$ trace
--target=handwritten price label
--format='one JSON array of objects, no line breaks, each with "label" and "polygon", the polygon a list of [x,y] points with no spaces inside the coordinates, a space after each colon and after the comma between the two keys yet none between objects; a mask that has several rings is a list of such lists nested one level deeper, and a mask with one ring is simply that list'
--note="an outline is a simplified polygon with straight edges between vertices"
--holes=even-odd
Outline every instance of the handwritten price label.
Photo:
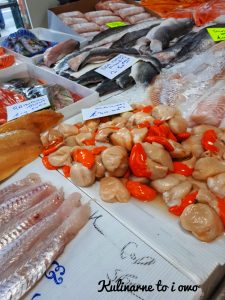
[{"label": "handwritten price label", "polygon": [[124,22],[119,21],[115,22],[112,22],[106,23],[106,26],[110,28],[121,27],[121,26],[125,26],[128,25]]},{"label": "handwritten price label", "polygon": [[207,30],[211,37],[215,42],[220,41],[224,41],[225,39],[225,28],[207,28]]},{"label": "handwritten price label", "polygon": [[98,118],[108,116],[117,114],[129,111],[133,110],[132,109],[132,108],[127,102],[124,102],[120,103],[112,104],[100,106],[86,109],[82,109],[83,120],[86,121],[86,120]]},{"label": "handwritten price label", "polygon": [[110,79],[113,79],[127,69],[133,65],[138,61],[138,58],[137,58],[122,54],[119,54],[119,55],[115,57],[111,60],[103,65],[99,68],[95,70],[98,73]]},{"label": "handwritten price label", "polygon": [[34,99],[19,103],[9,106],[7,106],[7,121],[10,121],[27,114],[43,109],[50,106],[50,103],[48,98],[45,94],[45,96],[39,97]]}]

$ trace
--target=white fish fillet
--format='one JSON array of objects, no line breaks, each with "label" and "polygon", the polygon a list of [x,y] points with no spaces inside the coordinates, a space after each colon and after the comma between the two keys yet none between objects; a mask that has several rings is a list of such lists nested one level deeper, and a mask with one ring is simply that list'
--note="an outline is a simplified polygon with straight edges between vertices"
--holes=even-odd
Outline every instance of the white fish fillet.
[{"label": "white fish fillet", "polygon": [[0,226],[5,223],[7,222],[13,217],[17,215],[27,209],[38,203],[55,191],[55,188],[51,185],[47,183],[41,183],[30,188],[25,190],[25,192],[11,198],[10,198],[4,202],[0,205]]},{"label": "white fish fillet", "polygon": [[11,242],[20,237],[23,233],[36,224],[48,216],[52,213],[62,204],[63,198],[63,193],[60,189],[60,191],[56,191],[39,203],[27,210],[17,216],[4,225],[0,229],[0,249],[1,249]]},{"label": "white fish fillet", "polygon": [[5,300],[12,299],[16,300],[23,296],[43,275],[45,271],[49,268],[53,260],[57,258],[63,251],[66,245],[79,231],[86,223],[88,221],[90,214],[90,209],[88,205],[84,205],[77,209],[77,208],[72,210],[69,217],[52,233],[48,237],[37,244],[31,249],[26,254],[26,259],[20,262],[20,265],[16,268],[12,274],[0,282],[0,299]]},{"label": "white fish fillet", "polygon": [[4,202],[8,198],[13,196],[15,192],[19,191],[20,192],[24,189],[31,186],[31,185],[41,183],[41,180],[38,174],[32,173],[34,174],[30,174],[25,178],[9,185],[4,188],[0,190],[0,203]]},{"label": "white fish fillet", "polygon": [[54,229],[60,226],[65,219],[69,216],[71,212],[74,208],[78,208],[80,205],[80,198],[76,196],[71,198],[68,200],[64,201],[62,205],[52,214],[39,222],[30,228],[22,235],[13,242],[8,245],[0,250],[0,262],[1,268],[0,281],[6,277],[14,272],[16,265],[23,255],[33,248],[38,243],[45,239]]}]

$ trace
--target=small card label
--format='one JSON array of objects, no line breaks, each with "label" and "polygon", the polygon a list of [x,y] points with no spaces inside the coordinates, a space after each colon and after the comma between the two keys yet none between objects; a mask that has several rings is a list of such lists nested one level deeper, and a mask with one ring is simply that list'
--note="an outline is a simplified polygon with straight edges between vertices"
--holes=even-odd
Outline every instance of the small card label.
[{"label": "small card label", "polygon": [[133,65],[138,61],[138,58],[137,58],[122,54],[119,54],[111,60],[103,65],[99,68],[95,70],[98,73],[110,79],[113,79],[127,69]]},{"label": "small card label", "polygon": [[85,121],[87,120],[109,116],[118,114],[132,110],[132,108],[127,102],[123,102],[121,103],[109,104],[95,107],[86,109],[82,109],[83,120]]},{"label": "small card label", "polygon": [[220,41],[224,41],[225,39],[225,28],[207,28],[207,30],[211,37],[215,42]]},{"label": "small card label", "polygon": [[118,21],[115,22],[112,22],[106,23],[106,27],[107,26],[110,28],[120,27],[128,25],[124,22]]},{"label": "small card label", "polygon": [[43,109],[50,106],[51,105],[47,96],[46,94],[45,96],[39,97],[34,99],[19,103],[9,106],[6,107],[7,111],[7,121],[10,121],[27,114]]}]

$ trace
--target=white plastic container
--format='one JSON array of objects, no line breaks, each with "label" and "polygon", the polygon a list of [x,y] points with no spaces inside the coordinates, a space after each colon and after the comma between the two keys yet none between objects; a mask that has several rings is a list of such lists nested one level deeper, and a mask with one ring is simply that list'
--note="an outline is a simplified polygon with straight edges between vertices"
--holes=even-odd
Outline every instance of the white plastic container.
[{"label": "white plastic container", "polygon": [[48,71],[33,65],[29,64],[21,63],[22,64],[7,69],[6,68],[4,72],[0,72],[0,82],[6,82],[10,80],[18,78],[31,77],[43,80],[50,84],[57,84],[62,86],[70,91],[78,94],[84,98],[62,109],[58,110],[60,112],[64,115],[64,119],[69,118],[79,113],[83,108],[90,107],[98,103],[99,99],[98,93],[92,90],[82,86],[76,83],[65,78],[59,76]]}]

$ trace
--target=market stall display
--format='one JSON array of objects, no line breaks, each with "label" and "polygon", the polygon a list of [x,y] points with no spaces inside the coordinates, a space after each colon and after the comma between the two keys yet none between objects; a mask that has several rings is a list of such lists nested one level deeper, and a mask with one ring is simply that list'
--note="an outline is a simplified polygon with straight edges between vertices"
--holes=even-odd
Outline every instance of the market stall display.
[{"label": "market stall display", "polygon": [[[90,11],[90,2],[86,10],[65,11],[58,15],[61,20],[85,37],[93,36],[88,43],[82,44],[75,36],[57,40],[45,38],[48,42],[31,32],[21,29],[14,35],[5,39],[12,55],[18,60],[18,50],[29,59],[26,64],[15,65],[0,72],[0,226],[0,260],[3,271],[0,280],[0,299],[19,299],[29,290],[34,287],[27,297],[32,299],[39,294],[36,283],[41,277],[41,293],[46,290],[42,284],[47,277],[47,270],[70,241],[69,251],[60,256],[68,267],[71,261],[71,252],[76,257],[74,237],[87,222],[81,243],[90,236],[90,223],[102,238],[108,238],[98,226],[98,210],[103,209],[114,219],[143,240],[174,268],[198,288],[192,293],[187,293],[185,299],[200,299],[200,294],[207,298],[224,275],[225,177],[225,136],[224,57],[225,42],[222,34],[214,38],[212,32],[224,31],[223,17],[216,21],[212,13],[203,20],[200,16],[168,14],[166,19],[156,18],[132,1],[113,0],[109,1],[94,1],[96,10]],[[8,107],[22,107],[30,101],[36,102],[43,96],[48,98],[52,108],[59,112],[38,107],[37,111],[15,116],[10,120]],[[131,58],[131,64],[111,77],[100,71],[120,56]],[[107,110],[107,104],[119,103],[119,94],[115,97],[109,97],[107,101],[102,96],[120,91],[122,100],[130,107],[122,111]],[[88,195],[90,204],[81,204],[77,193],[69,196],[73,191]],[[96,117],[98,94],[103,102],[101,114]],[[79,111],[89,107],[93,114],[88,117],[83,111],[83,121]],[[119,257],[137,258],[135,251],[126,257],[124,247]],[[62,289],[52,290],[49,297],[59,297]],[[110,22],[124,22],[123,26],[108,28]],[[81,270],[86,277],[89,263],[84,257],[86,268]],[[116,269],[113,281],[117,282],[120,270]],[[142,292],[130,296],[144,297]],[[90,207],[96,210],[91,216]],[[110,278],[108,271],[104,269],[105,275]],[[176,292],[173,299],[180,299]],[[40,52],[39,62],[35,57]],[[1,48],[3,56],[6,48]],[[71,288],[68,297],[73,295]],[[96,256],[92,252],[91,259]],[[142,265],[139,259],[137,265]]]},{"label": "market stall display", "polygon": [[[187,131],[187,123],[178,110],[167,106],[139,106],[131,112],[124,113],[113,118],[88,120],[82,124],[67,125],[63,124],[53,131],[52,130],[42,137],[43,149],[43,162],[47,169],[52,170],[62,168],[65,176],[70,178],[76,186],[86,187],[92,185],[96,180],[100,180],[100,197],[107,202],[128,202],[131,196],[141,201],[152,201],[160,193],[170,213],[180,216],[182,226],[193,233],[198,239],[210,242],[223,233],[224,212],[223,203],[225,195],[222,184],[225,180],[225,162],[224,130],[211,126],[194,126],[191,131]],[[209,220],[201,230],[195,229],[197,218],[201,224],[202,219]],[[204,203],[203,207],[195,203]],[[203,215],[208,213],[209,219]],[[210,218],[214,220],[211,224]]]}]

